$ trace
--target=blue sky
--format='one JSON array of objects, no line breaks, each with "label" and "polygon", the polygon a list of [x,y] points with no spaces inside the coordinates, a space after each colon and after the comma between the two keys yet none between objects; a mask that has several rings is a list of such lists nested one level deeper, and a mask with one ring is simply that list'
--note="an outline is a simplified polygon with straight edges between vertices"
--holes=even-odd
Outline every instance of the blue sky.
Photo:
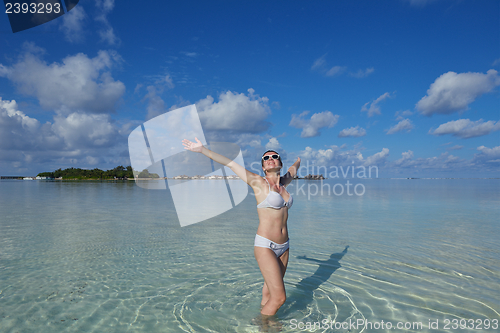
[{"label": "blue sky", "polygon": [[258,160],[266,148],[278,149],[289,166],[298,155],[304,161],[328,167],[347,165],[378,166],[381,177],[500,177],[500,1],[411,0],[359,1],[221,1],[143,2],[100,0],[82,0],[71,12],[49,23],[13,35],[5,13],[0,21],[0,175],[35,175],[40,172],[70,167],[109,169],[119,165],[130,165],[127,138],[131,131],[145,121],[175,108],[196,103],[208,140],[238,143],[248,164]]}]

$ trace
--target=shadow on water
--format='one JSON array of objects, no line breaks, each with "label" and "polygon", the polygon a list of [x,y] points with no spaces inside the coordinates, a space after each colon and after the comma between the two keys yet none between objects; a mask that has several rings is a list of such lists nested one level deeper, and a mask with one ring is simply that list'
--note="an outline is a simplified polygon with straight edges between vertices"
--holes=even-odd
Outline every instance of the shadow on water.
[{"label": "shadow on water", "polygon": [[336,270],[341,267],[340,261],[347,252],[349,246],[347,245],[343,251],[339,253],[335,253],[331,254],[330,258],[326,260],[320,260],[303,256],[297,256],[297,258],[307,260],[319,264],[319,266],[314,274],[303,279],[297,283],[295,292],[287,298],[287,303],[292,305],[290,307],[283,309],[283,315],[287,315],[299,311],[307,309],[307,307],[313,300],[315,290],[319,288],[320,285],[327,281]]}]

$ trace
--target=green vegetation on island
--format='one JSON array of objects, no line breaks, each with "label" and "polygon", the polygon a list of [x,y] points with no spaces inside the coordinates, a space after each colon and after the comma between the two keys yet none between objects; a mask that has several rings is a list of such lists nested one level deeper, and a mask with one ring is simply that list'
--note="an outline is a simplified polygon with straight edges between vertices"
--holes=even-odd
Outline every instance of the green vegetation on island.
[{"label": "green vegetation on island", "polygon": [[146,169],[142,171],[142,172],[138,174],[138,178],[159,178],[159,175],[155,173],[148,173],[150,172]]},{"label": "green vegetation on island", "polygon": [[[59,168],[53,172],[43,172],[36,175],[39,177],[60,178],[65,179],[90,180],[105,179],[134,179],[132,168],[131,166],[123,167],[124,166],[119,166],[109,170],[104,171],[97,168],[93,169],[68,168],[63,170]],[[149,176],[152,177],[153,173]]]}]

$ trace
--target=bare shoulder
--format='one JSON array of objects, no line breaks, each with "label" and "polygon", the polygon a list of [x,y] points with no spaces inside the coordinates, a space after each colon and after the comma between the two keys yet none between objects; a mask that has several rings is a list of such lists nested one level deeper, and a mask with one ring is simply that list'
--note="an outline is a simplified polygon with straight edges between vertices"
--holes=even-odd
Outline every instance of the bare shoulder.
[{"label": "bare shoulder", "polygon": [[263,177],[255,173],[248,171],[247,172],[247,183],[255,190],[256,188],[261,189],[266,183],[266,182]]}]

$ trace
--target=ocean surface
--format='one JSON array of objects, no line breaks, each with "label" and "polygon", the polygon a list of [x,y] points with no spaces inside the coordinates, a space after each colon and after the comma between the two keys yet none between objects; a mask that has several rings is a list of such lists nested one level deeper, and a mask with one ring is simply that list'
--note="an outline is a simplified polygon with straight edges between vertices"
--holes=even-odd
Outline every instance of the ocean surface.
[{"label": "ocean surface", "polygon": [[[350,179],[331,179],[323,182],[296,180],[289,189],[295,201],[289,213],[290,260],[285,279],[288,300],[275,316],[267,320],[259,315],[263,279],[253,255],[253,242],[258,224],[255,198],[251,194],[238,206],[209,220],[181,228],[169,191],[143,189],[132,182],[0,181],[0,332],[303,332],[500,332],[500,179]],[[197,203],[193,200],[191,209],[197,209]]]}]

